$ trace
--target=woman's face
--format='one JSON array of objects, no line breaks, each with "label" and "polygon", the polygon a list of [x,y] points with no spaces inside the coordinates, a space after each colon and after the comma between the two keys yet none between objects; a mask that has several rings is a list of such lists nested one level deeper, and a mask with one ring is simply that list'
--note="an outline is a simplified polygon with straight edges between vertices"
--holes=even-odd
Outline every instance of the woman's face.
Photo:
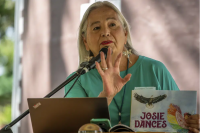
[{"label": "woman's face", "polygon": [[114,55],[116,56],[123,51],[124,45],[126,44],[127,38],[127,32],[124,30],[122,25],[120,21],[116,12],[112,9],[108,7],[104,6],[93,10],[94,11],[91,11],[87,19],[87,33],[86,38],[83,37],[84,42],[87,51],[91,50],[95,57],[96,56],[99,54],[100,49],[106,46],[108,46],[112,48],[113,54]]}]

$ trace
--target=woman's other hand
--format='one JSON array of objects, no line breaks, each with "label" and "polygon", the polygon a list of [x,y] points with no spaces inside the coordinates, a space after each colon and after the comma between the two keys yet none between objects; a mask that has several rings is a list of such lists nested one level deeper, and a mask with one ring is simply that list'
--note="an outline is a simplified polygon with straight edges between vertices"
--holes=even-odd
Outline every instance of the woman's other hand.
[{"label": "woman's other hand", "polygon": [[[109,105],[114,97],[123,87],[130,79],[131,78],[131,74],[127,74],[124,78],[121,78],[120,74],[120,70],[119,67],[122,55],[122,53],[119,54],[116,59],[113,65],[112,61],[112,57],[111,55],[112,51],[110,47],[108,50],[107,57],[106,61],[105,58],[105,57],[103,52],[99,53],[101,54],[101,67],[100,65],[97,61],[96,63],[95,61],[96,67],[102,79],[103,83],[103,90],[100,94],[99,97],[107,97],[108,101],[108,105]],[[107,68],[107,70],[102,70],[103,68]]]},{"label": "woman's other hand", "polygon": [[195,133],[199,133],[200,131],[200,115],[198,114],[194,114],[196,115],[191,115],[188,119],[184,120],[186,121],[186,125],[189,129],[191,131]]}]

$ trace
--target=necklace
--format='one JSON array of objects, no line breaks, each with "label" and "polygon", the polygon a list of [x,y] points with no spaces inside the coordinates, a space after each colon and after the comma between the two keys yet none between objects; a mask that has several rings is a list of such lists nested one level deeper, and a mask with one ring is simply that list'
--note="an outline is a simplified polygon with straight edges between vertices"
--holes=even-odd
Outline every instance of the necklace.
[{"label": "necklace", "polygon": [[[126,88],[126,84],[125,83],[124,90],[122,99],[122,103],[120,109],[119,107],[115,99],[116,98],[113,98],[116,105],[118,109],[119,113],[119,124],[121,124],[121,114],[123,105],[125,92]],[[128,73],[129,63],[129,59],[128,58],[127,65],[126,76]]]}]

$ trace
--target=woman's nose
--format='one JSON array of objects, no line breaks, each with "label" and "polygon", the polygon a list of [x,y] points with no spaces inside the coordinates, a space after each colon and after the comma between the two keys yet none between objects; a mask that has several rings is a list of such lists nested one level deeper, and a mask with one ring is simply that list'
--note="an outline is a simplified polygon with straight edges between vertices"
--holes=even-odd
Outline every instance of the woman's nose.
[{"label": "woman's nose", "polygon": [[110,30],[107,28],[103,28],[105,29],[102,29],[101,37],[102,35],[102,37],[109,36],[110,36]]}]

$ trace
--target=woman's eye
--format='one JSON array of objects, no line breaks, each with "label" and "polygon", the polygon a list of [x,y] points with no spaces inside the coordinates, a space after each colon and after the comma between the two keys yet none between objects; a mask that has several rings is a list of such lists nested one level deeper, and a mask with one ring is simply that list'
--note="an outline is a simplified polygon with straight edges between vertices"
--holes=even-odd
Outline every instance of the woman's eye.
[{"label": "woman's eye", "polygon": [[115,23],[111,23],[110,26],[112,26],[112,27],[117,25]]},{"label": "woman's eye", "polygon": [[96,27],[92,30],[97,30],[101,27]]}]

